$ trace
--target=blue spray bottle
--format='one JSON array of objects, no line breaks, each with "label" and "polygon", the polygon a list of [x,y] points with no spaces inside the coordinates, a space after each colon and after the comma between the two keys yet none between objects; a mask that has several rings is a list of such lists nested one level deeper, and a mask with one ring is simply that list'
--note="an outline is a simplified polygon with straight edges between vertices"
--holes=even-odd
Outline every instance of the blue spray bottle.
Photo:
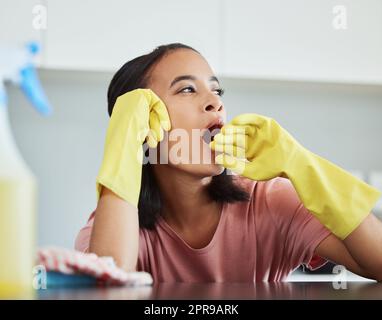
[{"label": "blue spray bottle", "polygon": [[32,283],[33,279],[33,266],[35,250],[35,217],[37,206],[37,180],[26,164],[17,147],[11,131],[7,107],[7,98],[4,83],[8,81],[20,87],[27,98],[40,114],[48,116],[51,112],[51,108],[38,80],[37,74],[32,62],[34,56],[39,50],[37,43],[29,43],[26,47],[0,46],[0,297],[16,297],[28,295],[33,289]]}]

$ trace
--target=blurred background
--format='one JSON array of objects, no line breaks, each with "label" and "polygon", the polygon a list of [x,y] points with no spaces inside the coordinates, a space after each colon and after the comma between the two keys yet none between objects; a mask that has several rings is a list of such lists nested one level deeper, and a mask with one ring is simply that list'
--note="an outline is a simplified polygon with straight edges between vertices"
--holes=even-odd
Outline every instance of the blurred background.
[{"label": "blurred background", "polygon": [[[267,0],[195,0],[189,1],[169,0],[155,1],[91,0],[74,1],[0,0],[0,43],[21,44],[31,40],[40,41],[41,52],[36,61],[42,85],[54,109],[54,113],[45,119],[36,113],[19,90],[11,85],[7,85],[10,119],[16,142],[24,158],[38,179],[38,245],[61,245],[73,249],[75,236],[96,206],[95,180],[101,161],[108,118],[106,100],[107,87],[113,75],[126,61],[152,50],[158,45],[179,42],[192,46],[205,56],[215,71],[226,91],[223,99],[229,118],[244,112],[254,112],[274,118],[307,148],[348,170],[382,190],[382,0]],[[381,200],[374,209],[375,214],[382,218],[382,205]]]}]

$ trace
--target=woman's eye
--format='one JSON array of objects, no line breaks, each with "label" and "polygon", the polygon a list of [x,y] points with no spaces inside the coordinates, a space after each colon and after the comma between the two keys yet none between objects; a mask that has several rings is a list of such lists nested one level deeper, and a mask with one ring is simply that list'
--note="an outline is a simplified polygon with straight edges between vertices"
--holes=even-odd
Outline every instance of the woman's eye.
[{"label": "woman's eye", "polygon": [[[192,87],[186,87],[184,88],[179,92],[187,93],[194,92],[195,92],[194,88]],[[223,96],[224,92],[225,92],[223,88],[217,88],[219,89],[215,89],[212,91],[216,91],[219,96]],[[185,90],[192,90],[187,92]]]},{"label": "woman's eye", "polygon": [[193,91],[190,92],[193,92],[195,91],[193,87],[186,87],[184,88],[179,92],[183,92],[188,93],[190,93],[188,92],[183,91],[189,89]]},{"label": "woman's eye", "polygon": [[223,88],[221,88],[213,90],[219,93],[218,94],[219,96],[223,96],[225,91],[224,90]]}]

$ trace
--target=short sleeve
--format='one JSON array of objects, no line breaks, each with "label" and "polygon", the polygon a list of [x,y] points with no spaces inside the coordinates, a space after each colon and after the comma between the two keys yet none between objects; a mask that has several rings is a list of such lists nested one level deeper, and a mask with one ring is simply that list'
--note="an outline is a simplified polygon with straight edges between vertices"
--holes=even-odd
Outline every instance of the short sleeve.
[{"label": "short sleeve", "polygon": [[293,186],[289,179],[278,177],[269,181],[266,187],[266,197],[267,205],[279,230],[283,244],[284,259],[289,263],[292,269],[297,268],[300,264],[305,264],[309,269],[314,270],[323,265],[328,261],[314,254],[316,248],[331,232],[313,215],[305,208]]}]

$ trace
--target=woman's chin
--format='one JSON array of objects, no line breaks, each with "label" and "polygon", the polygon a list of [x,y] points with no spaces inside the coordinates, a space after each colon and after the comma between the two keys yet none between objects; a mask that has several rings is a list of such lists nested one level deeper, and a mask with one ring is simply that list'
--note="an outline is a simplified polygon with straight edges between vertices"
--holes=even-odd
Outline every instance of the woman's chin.
[{"label": "woman's chin", "polygon": [[222,165],[215,163],[215,157],[223,152],[212,150],[207,143],[203,142],[200,151],[195,159],[186,159],[189,161],[182,162],[178,164],[174,164],[171,160],[170,163],[177,168],[187,172],[201,177],[214,176],[221,174],[224,170],[224,167]]},{"label": "woman's chin", "polygon": [[200,177],[208,177],[215,176],[220,174],[224,171],[224,167],[218,164],[211,163],[209,164],[182,164],[176,165],[177,168],[190,174]]},{"label": "woman's chin", "polygon": [[209,171],[213,172],[214,174],[211,175],[217,175],[221,174],[224,170],[224,167],[221,165],[216,163],[215,161],[215,157],[223,152],[216,151],[209,148],[209,145],[208,147],[210,152],[211,158],[211,163],[205,165],[209,167]]},{"label": "woman's chin", "polygon": [[213,164],[205,165],[205,172],[208,173],[208,176],[213,176],[221,174],[224,171],[224,167],[222,165],[218,164],[212,163]]},{"label": "woman's chin", "polygon": [[214,175],[220,175],[225,169],[222,165],[216,164],[215,166],[217,169],[217,173]]}]

